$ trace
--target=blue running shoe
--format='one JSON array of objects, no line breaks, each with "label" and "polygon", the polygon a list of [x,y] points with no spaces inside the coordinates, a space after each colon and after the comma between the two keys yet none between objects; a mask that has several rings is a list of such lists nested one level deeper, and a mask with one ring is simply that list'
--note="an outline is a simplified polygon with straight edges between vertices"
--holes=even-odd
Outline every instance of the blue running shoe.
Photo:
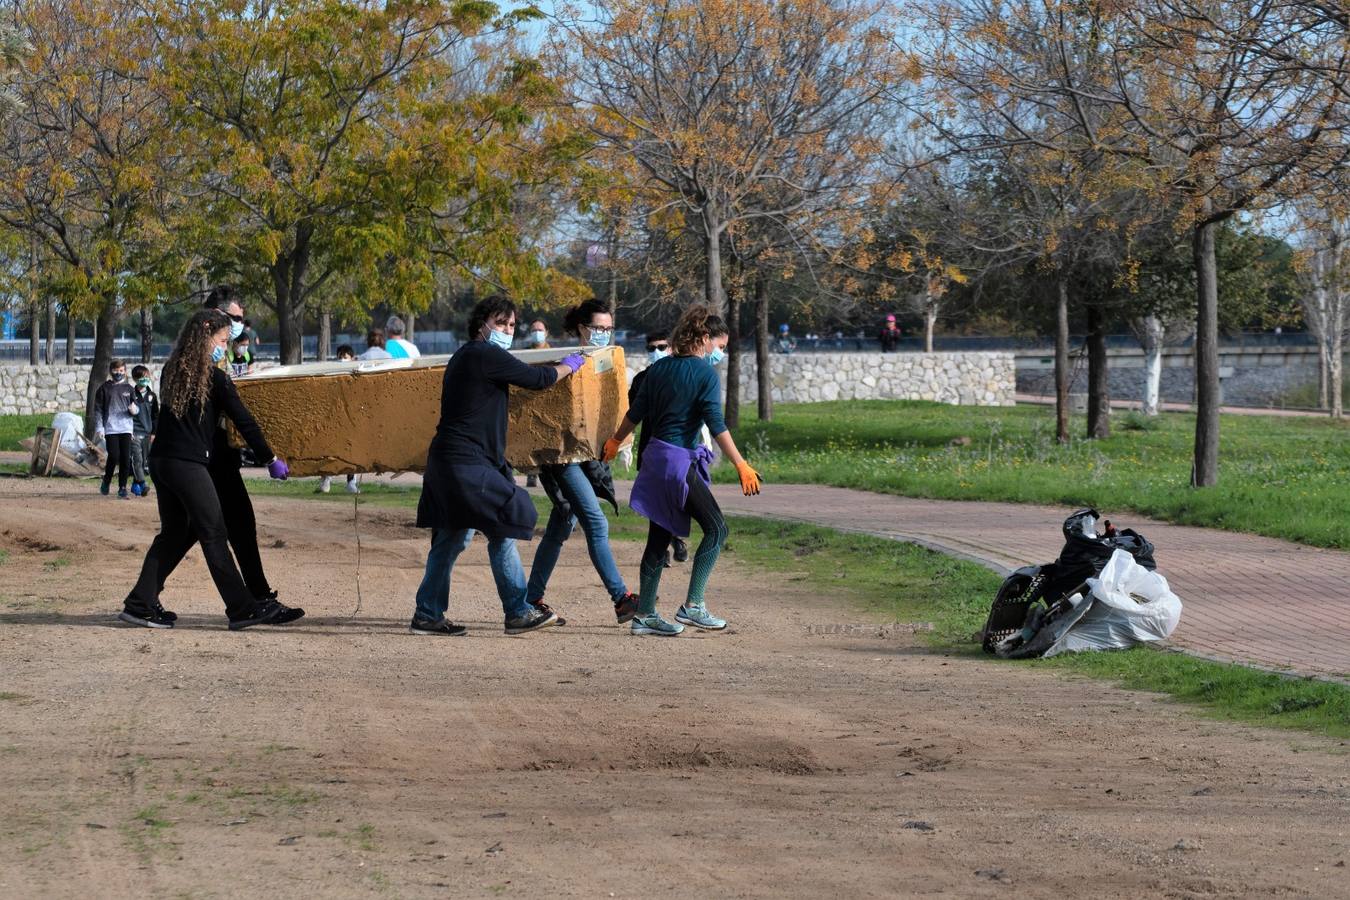
[{"label": "blue running shoe", "polygon": [[675,616],[676,621],[682,623],[705,630],[721,630],[726,628],[727,621],[718,617],[711,615],[701,603],[692,606],[685,604],[680,607]]},{"label": "blue running shoe", "polygon": [[681,634],[684,629],[683,625],[667,622],[658,615],[654,614],[650,616],[643,616],[639,615],[632,619],[630,628],[633,635],[674,636]]}]

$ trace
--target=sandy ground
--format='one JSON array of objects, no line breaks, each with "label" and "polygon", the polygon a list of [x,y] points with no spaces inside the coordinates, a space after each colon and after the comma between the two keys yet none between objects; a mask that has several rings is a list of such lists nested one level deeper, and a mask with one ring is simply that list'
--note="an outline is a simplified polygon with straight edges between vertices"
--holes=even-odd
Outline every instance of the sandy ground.
[{"label": "sandy ground", "polygon": [[[152,502],[99,498],[88,484],[0,479],[0,762],[0,897],[528,896],[633,897],[1019,896],[1350,896],[1350,774],[1345,743],[1216,723],[1149,695],[930,652],[902,629],[842,628],[872,624],[840,599],[815,595],[788,574],[747,570],[730,557],[715,576],[715,609],[734,620],[728,633],[636,639],[614,624],[578,535],[565,551],[550,597],[570,619],[567,627],[519,638],[504,637],[481,540],[457,569],[451,616],[472,626],[464,639],[414,637],[405,630],[426,541],[403,511],[363,507],[360,612],[350,505],[260,499],[263,554],[283,598],[310,610],[298,625],[231,634],[196,550],[163,598],[183,619],[169,633],[120,627],[113,620],[157,523]],[[636,573],[638,546],[616,546],[623,571]],[[678,597],[687,572],[668,573],[666,596]]]}]

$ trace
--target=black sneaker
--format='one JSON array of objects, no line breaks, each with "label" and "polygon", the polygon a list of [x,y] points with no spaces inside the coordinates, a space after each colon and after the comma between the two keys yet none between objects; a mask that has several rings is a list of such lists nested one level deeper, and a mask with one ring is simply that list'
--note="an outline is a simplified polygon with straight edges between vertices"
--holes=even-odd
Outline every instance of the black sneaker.
[{"label": "black sneaker", "polygon": [[410,633],[421,635],[456,636],[464,636],[468,629],[464,626],[455,624],[443,618],[437,622],[415,618],[410,623]]},{"label": "black sneaker", "polygon": [[557,617],[552,611],[547,612],[533,607],[522,616],[505,619],[505,634],[510,635],[516,635],[531,632],[557,624]]},{"label": "black sneaker", "polygon": [[127,488],[119,488],[117,495],[119,499],[130,499]]},{"label": "black sneaker", "polygon": [[276,601],[267,601],[256,605],[251,615],[243,618],[229,619],[228,630],[241,630],[263,624],[272,624],[288,608]]},{"label": "black sneaker", "polygon": [[673,538],[673,551],[674,561],[683,563],[687,561],[689,557],[688,545],[687,542],[679,538]]},{"label": "black sneaker", "polygon": [[614,601],[614,610],[618,624],[628,623],[635,617],[639,606],[639,598],[637,594],[628,591],[622,598]]},{"label": "black sneaker", "polygon": [[142,627],[161,629],[174,628],[174,620],[165,617],[161,611],[136,608],[128,606],[118,615],[118,619],[126,623]]},{"label": "black sneaker", "polygon": [[552,614],[556,616],[556,620],[555,625],[562,626],[566,624],[566,620],[562,617],[556,614],[547,603],[543,602],[542,598],[538,601],[529,601],[534,608],[547,614]]},{"label": "black sneaker", "polygon": [[166,609],[157,600],[153,608],[155,613],[162,619],[171,623],[176,621],[178,617],[175,613]]},{"label": "black sneaker", "polygon": [[266,624],[281,625],[298,620],[306,615],[302,607],[289,607],[279,602],[277,590],[273,590],[264,596],[256,598],[260,607],[270,603],[275,603],[282,609],[274,619]]}]

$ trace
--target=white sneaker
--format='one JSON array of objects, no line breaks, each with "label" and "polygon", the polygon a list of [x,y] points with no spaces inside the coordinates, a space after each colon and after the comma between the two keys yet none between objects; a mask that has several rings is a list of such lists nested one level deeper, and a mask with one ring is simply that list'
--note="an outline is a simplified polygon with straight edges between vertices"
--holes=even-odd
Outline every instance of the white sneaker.
[{"label": "white sneaker", "polygon": [[315,491],[317,493],[328,493],[331,486],[331,477],[325,476],[320,479],[318,486]]},{"label": "white sneaker", "polygon": [[360,494],[361,490],[358,481],[354,479],[348,479],[346,483],[346,489],[349,494]]}]

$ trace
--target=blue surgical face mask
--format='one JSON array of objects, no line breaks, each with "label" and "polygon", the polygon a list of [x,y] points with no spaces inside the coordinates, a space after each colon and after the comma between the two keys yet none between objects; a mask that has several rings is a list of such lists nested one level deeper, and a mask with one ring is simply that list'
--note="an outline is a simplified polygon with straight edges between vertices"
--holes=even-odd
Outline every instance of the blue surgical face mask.
[{"label": "blue surgical face mask", "polygon": [[721,348],[715,347],[707,354],[707,360],[711,365],[716,366],[722,362],[725,358],[725,353]]},{"label": "blue surgical face mask", "polygon": [[545,343],[547,336],[547,332],[545,331],[537,330],[532,333],[532,337],[535,344],[541,344]]},{"label": "blue surgical face mask", "polygon": [[216,363],[222,361],[225,357],[225,349],[217,344],[212,351],[212,361]]},{"label": "blue surgical face mask", "polygon": [[611,332],[602,332],[591,330],[588,343],[593,347],[605,347],[609,345],[611,337]]},{"label": "blue surgical face mask", "polygon": [[148,378],[137,379],[137,383],[139,386],[147,388],[151,386],[151,380]]},{"label": "blue surgical face mask", "polygon": [[486,338],[487,342],[504,350],[511,350],[513,339],[511,334],[493,329],[488,331]]},{"label": "blue surgical face mask", "polygon": [[648,353],[650,363],[653,364],[670,355],[670,350],[653,350]]},{"label": "blue surgical face mask", "polygon": [[244,324],[240,321],[232,321],[231,325],[230,336],[231,341],[239,337],[244,332]]}]

